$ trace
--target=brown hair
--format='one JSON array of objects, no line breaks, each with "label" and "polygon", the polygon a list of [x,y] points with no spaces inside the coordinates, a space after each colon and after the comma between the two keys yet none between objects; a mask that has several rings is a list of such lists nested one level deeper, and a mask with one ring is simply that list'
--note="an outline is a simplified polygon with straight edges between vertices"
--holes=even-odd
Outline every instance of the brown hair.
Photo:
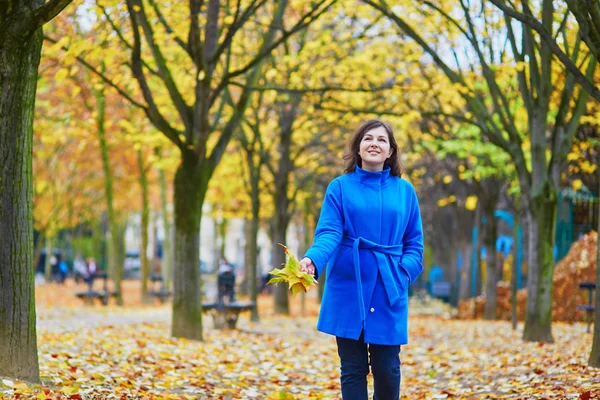
[{"label": "brown hair", "polygon": [[374,119],[365,122],[355,133],[351,140],[348,151],[344,154],[343,158],[346,163],[344,173],[350,173],[355,171],[357,165],[362,168],[362,160],[358,154],[360,149],[360,144],[366,133],[373,129],[380,127],[384,127],[388,135],[390,146],[393,150],[392,154],[384,163],[384,168],[389,165],[390,169],[390,175],[401,177],[403,172],[403,169],[398,156],[398,146],[392,129],[390,125],[380,120]]}]

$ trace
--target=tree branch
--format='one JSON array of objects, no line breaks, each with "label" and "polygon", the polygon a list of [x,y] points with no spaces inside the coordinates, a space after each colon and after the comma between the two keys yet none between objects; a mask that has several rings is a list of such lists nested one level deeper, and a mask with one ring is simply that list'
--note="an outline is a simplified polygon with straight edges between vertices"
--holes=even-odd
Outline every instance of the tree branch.
[{"label": "tree branch", "polygon": [[173,36],[173,40],[189,55],[191,56],[191,54],[186,43],[182,39],[175,35],[174,31],[167,22],[165,18],[161,12],[155,0],[149,0],[150,5],[152,6],[159,20],[168,34]]},{"label": "tree branch", "polygon": [[[137,30],[138,34],[140,25],[145,35],[146,41],[152,53],[158,68],[159,75],[163,81],[173,103],[178,112],[180,118],[186,128],[186,131],[191,131],[192,119],[192,110],[185,102],[175,83],[160,49],[154,40],[154,36],[152,28],[148,21],[144,8],[142,0],[127,0],[128,12],[138,28]],[[141,61],[141,52],[139,58]]]},{"label": "tree branch", "polygon": [[73,1],[71,0],[49,0],[49,1],[34,11],[32,16],[33,20],[36,25],[34,30],[42,26],[51,20],[55,17],[65,8]]},{"label": "tree branch", "polygon": [[596,101],[600,102],[600,91],[582,72],[560,48],[551,35],[538,20],[528,15],[523,14],[505,5],[503,0],[489,0],[506,14],[528,26],[535,30],[550,49],[558,58],[570,73],[571,73],[575,76],[577,81]]},{"label": "tree branch", "polygon": [[[146,106],[138,102],[131,97],[125,90],[121,88],[117,85],[103,73],[99,71],[93,66],[86,61],[82,56],[76,56],[77,61],[99,77],[107,84],[117,91],[119,94],[133,105],[143,110],[146,110]],[[56,44],[58,41],[48,36],[44,35],[44,40],[45,40],[51,43]],[[63,47],[63,51],[68,51],[68,47]]]}]

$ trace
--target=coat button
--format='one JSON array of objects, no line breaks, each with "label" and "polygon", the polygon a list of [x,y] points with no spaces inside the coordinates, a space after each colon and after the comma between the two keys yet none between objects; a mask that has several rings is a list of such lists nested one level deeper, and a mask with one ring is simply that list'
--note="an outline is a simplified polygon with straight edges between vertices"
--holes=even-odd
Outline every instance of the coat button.
[{"label": "coat button", "polygon": [[374,312],[376,310],[374,308],[370,308],[370,312]]}]

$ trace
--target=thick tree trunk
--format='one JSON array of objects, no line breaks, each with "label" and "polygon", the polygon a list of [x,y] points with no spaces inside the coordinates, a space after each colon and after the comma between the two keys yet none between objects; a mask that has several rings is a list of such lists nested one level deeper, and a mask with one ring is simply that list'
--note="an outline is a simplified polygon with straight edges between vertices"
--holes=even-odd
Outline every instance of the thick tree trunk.
[{"label": "thick tree trunk", "polygon": [[537,197],[530,199],[528,208],[530,221],[529,228],[529,238],[528,277],[527,288],[528,292],[525,323],[523,339],[527,341],[535,341],[553,343],[553,338],[551,329],[552,313],[552,300],[554,261],[553,257],[554,229],[557,201],[557,195],[548,182],[542,193]]},{"label": "thick tree trunk", "polygon": [[171,238],[171,226],[167,208],[167,201],[165,172],[161,168],[159,174],[161,197],[161,208],[164,230],[163,252],[162,263],[162,271],[166,290],[170,290],[172,281],[173,273],[172,265],[173,265],[172,243]]},{"label": "thick tree trunk", "polygon": [[123,273],[123,267],[118,260],[119,243],[117,230],[118,230],[116,218],[113,206],[113,182],[105,133],[105,97],[103,89],[95,91],[97,114],[98,134],[100,145],[105,180],[105,194],[109,232],[108,233],[109,238],[108,249],[108,271],[109,275],[113,281],[114,288],[117,293],[117,304],[122,307],[123,303],[121,283]]},{"label": "thick tree trunk", "polygon": [[[32,194],[32,154],[33,122],[37,76],[42,40],[42,30],[38,29],[27,41],[20,42],[9,38],[0,40],[0,243],[0,376],[35,382],[39,382],[39,370],[37,352],[35,299],[34,292]],[[27,2],[34,6],[40,2]]]},{"label": "thick tree trunk", "polygon": [[200,225],[202,214],[202,206],[208,185],[208,175],[202,168],[195,156],[187,154],[182,154],[182,161],[176,172],[174,186],[175,224],[175,231],[174,254],[175,258],[174,269],[174,289],[172,323],[172,336],[195,340],[202,340],[201,280],[199,263]]},{"label": "thick tree trunk", "polygon": [[146,304],[150,304],[152,300],[149,296],[148,291],[148,283],[150,272],[149,264],[147,255],[148,243],[149,210],[148,187],[147,173],[144,164],[142,151],[140,147],[137,152],[138,165],[140,175],[139,180],[141,189],[142,199],[141,226],[141,236],[140,257],[141,268],[142,298],[142,303]]},{"label": "thick tree trunk", "polygon": [[497,260],[496,255],[497,224],[494,214],[495,207],[491,207],[485,211],[486,222],[484,225],[484,241],[487,253],[486,268],[486,291],[484,311],[484,318],[487,320],[496,320],[497,295],[497,291],[496,287],[498,279]]},{"label": "thick tree trunk", "polygon": [[596,286],[595,305],[594,324],[592,348],[588,362],[589,366],[597,368],[600,368],[600,168],[597,172],[599,188],[598,207],[597,245],[596,266]]}]

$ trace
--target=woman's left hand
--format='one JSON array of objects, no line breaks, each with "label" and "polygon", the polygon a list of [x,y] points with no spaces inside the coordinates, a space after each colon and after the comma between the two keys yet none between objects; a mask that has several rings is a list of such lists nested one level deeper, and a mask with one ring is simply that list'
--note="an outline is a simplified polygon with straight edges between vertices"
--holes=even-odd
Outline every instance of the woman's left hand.
[{"label": "woman's left hand", "polygon": [[300,271],[303,272],[310,274],[314,276],[315,274],[315,266],[310,258],[306,257],[305,257],[299,262],[300,266]]}]

